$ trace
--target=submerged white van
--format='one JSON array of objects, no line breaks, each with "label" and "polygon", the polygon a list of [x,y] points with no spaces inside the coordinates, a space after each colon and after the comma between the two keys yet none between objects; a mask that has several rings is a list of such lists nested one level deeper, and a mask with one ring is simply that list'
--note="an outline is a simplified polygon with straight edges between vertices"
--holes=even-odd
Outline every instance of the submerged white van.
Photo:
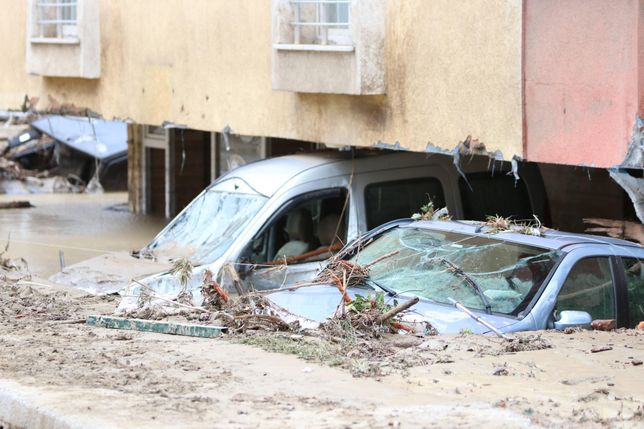
[{"label": "submerged white van", "polygon": [[[187,287],[197,305],[201,299],[197,289],[202,283],[203,272],[210,269],[224,285],[230,281],[222,269],[225,263],[231,263],[240,275],[245,288],[263,289],[284,287],[300,280],[311,278],[322,266],[322,262],[346,243],[361,234],[390,220],[408,217],[431,199],[437,208],[446,206],[454,219],[477,219],[496,214],[531,220],[534,213],[542,218],[546,210],[542,183],[537,169],[529,164],[521,165],[519,182],[507,174],[511,163],[490,160],[486,157],[473,157],[462,163],[463,175],[458,171],[450,156],[402,152],[379,154],[368,153],[327,152],[292,155],[259,161],[237,168],[217,180],[200,194],[159,233],[149,245],[134,254],[151,269],[158,264],[158,271],[149,275],[138,272],[139,281],[153,289],[158,296],[173,298],[181,291],[181,284],[167,270],[167,261],[181,257],[188,258],[195,268]],[[142,285],[131,281],[123,291],[120,309],[134,308]],[[127,285],[113,283],[107,289],[94,288],[93,292],[108,293]],[[64,282],[64,275],[58,275],[53,281]],[[92,286],[86,283],[85,288],[90,290]],[[65,271],[73,273],[72,266]]]}]

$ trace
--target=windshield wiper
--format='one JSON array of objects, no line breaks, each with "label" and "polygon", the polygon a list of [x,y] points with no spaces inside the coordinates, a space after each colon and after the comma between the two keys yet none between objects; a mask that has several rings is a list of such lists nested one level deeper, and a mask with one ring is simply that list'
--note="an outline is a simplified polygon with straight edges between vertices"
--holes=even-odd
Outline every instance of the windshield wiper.
[{"label": "windshield wiper", "polygon": [[398,292],[397,292],[390,288],[382,285],[378,283],[369,277],[364,278],[367,284],[376,286],[376,287],[381,289],[386,292],[389,296],[394,297],[398,295]]},{"label": "windshield wiper", "polygon": [[444,258],[439,258],[439,261],[451,268],[448,271],[461,278],[473,288],[474,288],[481,300],[484,304],[485,308],[487,314],[492,314],[491,305],[489,301],[478,284],[467,274],[459,267],[450,261]]}]

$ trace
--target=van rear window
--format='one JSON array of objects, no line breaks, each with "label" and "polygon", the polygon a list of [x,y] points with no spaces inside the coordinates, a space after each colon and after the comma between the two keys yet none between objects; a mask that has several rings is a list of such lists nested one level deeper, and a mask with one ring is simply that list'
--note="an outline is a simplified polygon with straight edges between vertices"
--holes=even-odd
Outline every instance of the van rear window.
[{"label": "van rear window", "polygon": [[487,216],[499,215],[505,217],[511,217],[516,220],[533,219],[533,213],[528,192],[524,181],[520,180],[516,182],[513,176],[508,176],[504,173],[494,175],[484,172],[465,175],[472,188],[471,190],[463,178],[459,177],[459,188],[462,200],[464,215],[465,220],[485,220]]},{"label": "van rear window", "polygon": [[419,178],[370,184],[365,189],[365,201],[367,228],[371,229],[392,220],[411,217],[413,213],[419,212],[420,207],[425,204],[431,199],[436,207],[445,207],[444,193],[440,181],[435,178]]}]

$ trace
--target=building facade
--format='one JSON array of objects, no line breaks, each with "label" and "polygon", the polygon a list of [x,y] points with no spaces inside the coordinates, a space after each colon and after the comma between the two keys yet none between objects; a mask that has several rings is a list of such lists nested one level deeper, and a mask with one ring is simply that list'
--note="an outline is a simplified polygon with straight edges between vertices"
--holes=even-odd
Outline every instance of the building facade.
[{"label": "building facade", "polygon": [[[167,192],[172,168],[171,142],[186,142],[184,128],[218,135],[191,136],[205,145],[211,161],[202,167],[205,182],[216,175],[216,141],[229,146],[228,135],[255,136],[275,150],[286,140],[333,146],[357,146],[392,145],[412,151],[441,150],[448,153],[469,135],[485,144],[485,150],[509,160],[516,156],[530,161],[606,168],[621,164],[626,157],[636,118],[641,115],[644,51],[643,0],[275,0],[196,0],[189,3],[176,0],[1,0],[0,37],[5,41],[0,66],[0,109],[19,109],[27,98],[39,111],[70,106],[138,124],[131,138],[141,147],[133,150],[132,174],[164,159]],[[175,212],[166,201],[166,214]]]}]

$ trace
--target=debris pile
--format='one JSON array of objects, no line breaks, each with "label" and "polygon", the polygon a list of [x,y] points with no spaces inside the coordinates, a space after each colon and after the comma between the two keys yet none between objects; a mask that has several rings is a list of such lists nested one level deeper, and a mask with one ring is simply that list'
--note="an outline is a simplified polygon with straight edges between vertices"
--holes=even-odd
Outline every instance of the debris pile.
[{"label": "debris pile", "polygon": [[0,253],[0,281],[12,281],[14,282],[21,279],[29,279],[30,277],[27,261],[23,257],[15,258],[8,257],[8,252],[10,244],[9,239]]},{"label": "debris pile", "polygon": [[506,232],[511,232],[536,236],[544,236],[546,229],[541,223],[535,214],[534,216],[534,220],[515,220],[508,217],[497,216],[488,216],[484,225],[488,228],[486,232],[490,234],[494,234]]},{"label": "debris pile", "polygon": [[428,203],[420,207],[419,212],[412,214],[411,218],[414,220],[439,220],[444,221],[451,220],[451,216],[450,216],[446,207],[440,208],[436,208],[433,201],[429,199]]},{"label": "debris pile", "polygon": [[317,277],[316,283],[330,283],[335,285],[341,294],[345,303],[351,303],[351,299],[346,292],[348,288],[362,284],[369,274],[369,266],[363,266],[344,260],[338,258],[334,258]]},{"label": "debris pile", "polygon": [[[105,121],[84,110],[82,117],[77,109],[60,108],[52,111],[71,112],[77,116],[68,116],[57,114],[40,113],[34,110],[24,114],[9,111],[7,122],[0,122],[0,193],[99,192],[103,190],[99,182],[107,183],[110,190],[126,190],[126,180],[119,172],[127,162],[127,137],[126,124],[118,121]],[[6,115],[2,119],[7,119]]]}]

